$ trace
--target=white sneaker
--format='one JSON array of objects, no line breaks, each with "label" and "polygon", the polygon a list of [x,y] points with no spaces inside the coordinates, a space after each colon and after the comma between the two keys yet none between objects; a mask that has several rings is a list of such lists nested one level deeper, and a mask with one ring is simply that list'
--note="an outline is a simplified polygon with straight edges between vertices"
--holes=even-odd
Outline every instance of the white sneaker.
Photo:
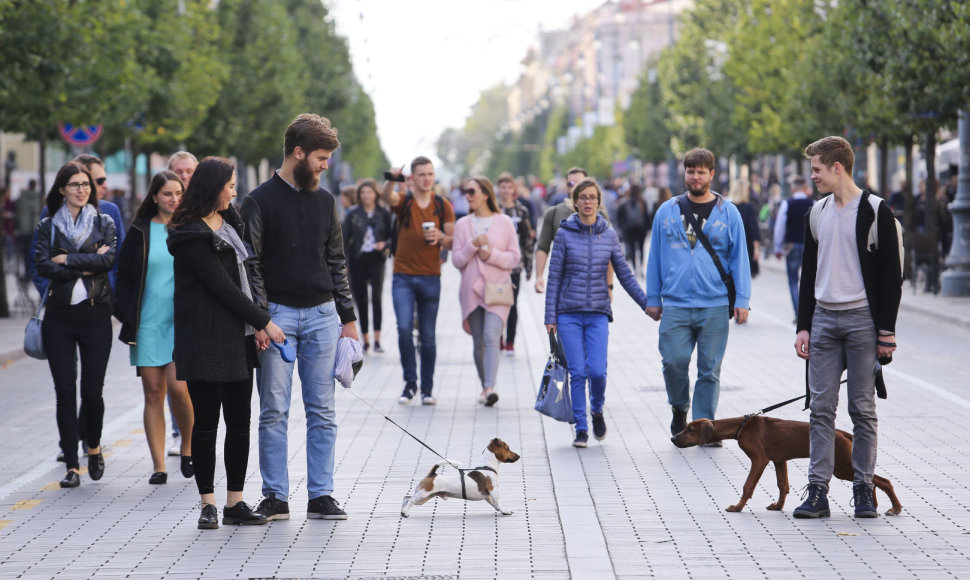
[{"label": "white sneaker", "polygon": [[181,437],[172,437],[172,443],[167,452],[167,456],[181,456]]},{"label": "white sneaker", "polygon": [[421,401],[423,406],[424,405],[436,405],[437,401],[436,400],[433,396],[429,395],[423,395]]}]

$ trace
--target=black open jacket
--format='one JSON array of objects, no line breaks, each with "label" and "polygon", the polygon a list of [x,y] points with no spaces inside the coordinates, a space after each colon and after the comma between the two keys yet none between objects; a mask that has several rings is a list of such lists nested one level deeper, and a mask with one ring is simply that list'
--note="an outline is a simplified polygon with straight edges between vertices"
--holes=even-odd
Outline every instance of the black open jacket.
[{"label": "black open jacket", "polygon": [[147,262],[150,245],[151,218],[136,218],[129,228],[118,254],[118,271],[114,296],[115,302],[114,315],[122,324],[118,339],[130,345],[135,345],[140,317],[141,305],[147,273]]},{"label": "black open jacket", "polygon": [[[249,379],[251,367],[259,365],[253,355],[254,339],[245,336],[245,322],[258,330],[264,329],[271,320],[267,310],[258,306],[259,290],[251,258],[246,263],[253,299],[248,298],[241,289],[236,253],[232,246],[220,238],[201,219],[173,228],[170,224],[167,245],[174,258],[175,294],[175,334],[174,357],[178,379],[220,382],[241,381]],[[221,215],[242,237],[243,225],[237,212],[231,207]]]},{"label": "black open jacket", "polygon": [[361,205],[355,205],[348,209],[342,223],[342,233],[344,241],[345,253],[348,260],[359,258],[367,227],[372,227],[376,242],[384,242],[389,246],[391,237],[391,211],[382,205],[377,204],[372,215],[369,219],[366,212]]}]

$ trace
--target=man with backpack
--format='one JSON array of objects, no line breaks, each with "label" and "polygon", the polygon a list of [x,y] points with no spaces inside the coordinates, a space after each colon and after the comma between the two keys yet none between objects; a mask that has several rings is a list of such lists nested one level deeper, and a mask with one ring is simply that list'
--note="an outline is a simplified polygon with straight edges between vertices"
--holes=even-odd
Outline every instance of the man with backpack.
[{"label": "man with backpack", "polygon": [[855,517],[877,517],[872,480],[876,459],[877,430],[875,376],[877,358],[886,365],[896,348],[895,324],[901,297],[902,275],[898,232],[892,210],[879,198],[860,188],[852,181],[854,154],[850,144],[842,137],[832,136],[814,142],[805,149],[805,156],[811,160],[812,178],[821,194],[833,194],[815,204],[807,218],[795,346],[797,356],[809,362],[810,450],[809,481],[803,502],[792,514],[797,518],[817,518],[830,516],[827,494],[834,467],[835,420],[842,370],[847,369],[847,393],[849,414],[853,423],[852,465],[855,471],[853,490]]},{"label": "man with backpack", "polygon": [[777,216],[774,225],[773,245],[776,258],[780,259],[784,256],[786,260],[786,267],[791,298],[796,318],[798,313],[798,284],[804,246],[805,224],[805,217],[814,205],[814,200],[810,197],[811,193],[807,185],[807,180],[802,176],[795,176],[791,182],[793,191],[792,196],[779,204]]},{"label": "man with backpack", "polygon": [[405,385],[399,400],[400,404],[411,404],[418,392],[418,374],[413,332],[416,313],[419,333],[421,356],[421,402],[425,405],[437,404],[433,392],[433,379],[436,355],[435,329],[440,296],[441,282],[440,253],[442,248],[451,249],[455,218],[451,203],[434,192],[435,178],[434,166],[428,157],[419,156],[412,161],[410,181],[411,191],[403,195],[394,191],[394,182],[401,173],[401,169],[392,169],[388,172],[390,179],[383,185],[382,198],[398,219],[392,286],[392,299],[397,322],[398,342]]}]

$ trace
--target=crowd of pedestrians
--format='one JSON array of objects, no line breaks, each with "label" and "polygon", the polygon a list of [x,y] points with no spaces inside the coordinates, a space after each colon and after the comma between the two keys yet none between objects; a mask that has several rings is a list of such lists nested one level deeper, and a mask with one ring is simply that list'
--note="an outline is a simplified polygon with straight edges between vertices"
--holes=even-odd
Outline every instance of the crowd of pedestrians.
[{"label": "crowd of pedestrians", "polygon": [[[614,277],[643,312],[659,324],[659,344],[673,435],[685,428],[690,410],[694,420],[716,418],[720,375],[731,323],[747,322],[761,247],[758,207],[766,199],[755,180],[736,179],[729,197],[715,190],[716,159],[709,149],[695,148],[683,156],[683,193],[652,189],[649,200],[642,183],[611,181],[604,187],[581,167],[569,168],[561,185],[499,174],[495,183],[485,176],[466,177],[448,193],[437,182],[433,161],[422,156],[386,172],[383,184],[367,178],[333,196],[320,181],[340,143],[329,119],[303,113],[285,129],[281,168],[236,204],[236,166],[228,159],[177,152],[155,176],[127,228],[116,205],[104,199],[107,176],[102,160],[85,154],[61,166],[42,208],[16,203],[7,213],[18,222],[5,236],[30,245],[23,258],[41,294],[48,296],[43,339],[56,396],[56,419],[67,488],[81,485],[78,443],[87,455],[89,479],[100,480],[106,469],[100,438],[104,417],[103,385],[112,341],[112,313],[121,323],[118,339],[129,346],[129,360],[143,384],[145,431],[152,462],[151,485],[167,483],[165,400],[169,401],[175,450],[183,477],[194,477],[200,497],[199,529],[220,526],[214,484],[220,414],[225,427],[226,496],[222,524],[261,524],[290,517],[288,429],[294,371],[299,373],[306,420],[307,518],[338,520],[348,517],[335,498],[334,467],[337,432],[334,371],[340,339],[361,340],[368,356],[382,356],[383,284],[388,259],[393,262],[391,290],[403,384],[399,404],[435,405],[436,328],[439,303],[454,291],[461,306],[461,326],[470,337],[478,377],[477,402],[493,409],[500,400],[496,378],[502,355],[515,356],[517,304],[523,278],[545,297],[544,325],[563,345],[570,382],[574,448],[604,439],[609,326],[613,314]],[[874,364],[892,358],[901,273],[891,207],[851,182],[852,152],[844,140],[829,137],[808,147],[813,182],[835,202],[815,205],[805,177],[794,177],[792,197],[767,202],[759,217],[769,225],[765,244],[786,266],[797,328],[796,354],[809,361],[812,463],[806,503],[795,511],[798,517],[826,517],[832,434],[841,370],[849,368],[849,410],[856,432],[856,514],[869,518],[875,450]],[[242,499],[252,433],[250,412],[254,379],[259,400],[258,443],[262,501],[254,508]],[[461,275],[457,290],[442,289],[441,273],[449,258]],[[880,227],[875,246],[855,237],[875,223]],[[697,377],[692,391],[688,371],[696,350]]]}]

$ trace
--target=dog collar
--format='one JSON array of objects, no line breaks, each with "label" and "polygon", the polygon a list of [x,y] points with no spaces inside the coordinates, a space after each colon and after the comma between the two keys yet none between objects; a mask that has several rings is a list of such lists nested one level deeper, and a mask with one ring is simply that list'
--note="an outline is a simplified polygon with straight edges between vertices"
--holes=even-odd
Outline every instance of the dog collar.
[{"label": "dog collar", "polygon": [[748,415],[745,415],[743,420],[739,426],[734,439],[738,439],[738,435],[739,436],[741,431],[750,418],[751,418],[756,415],[750,414],[746,414]]}]

